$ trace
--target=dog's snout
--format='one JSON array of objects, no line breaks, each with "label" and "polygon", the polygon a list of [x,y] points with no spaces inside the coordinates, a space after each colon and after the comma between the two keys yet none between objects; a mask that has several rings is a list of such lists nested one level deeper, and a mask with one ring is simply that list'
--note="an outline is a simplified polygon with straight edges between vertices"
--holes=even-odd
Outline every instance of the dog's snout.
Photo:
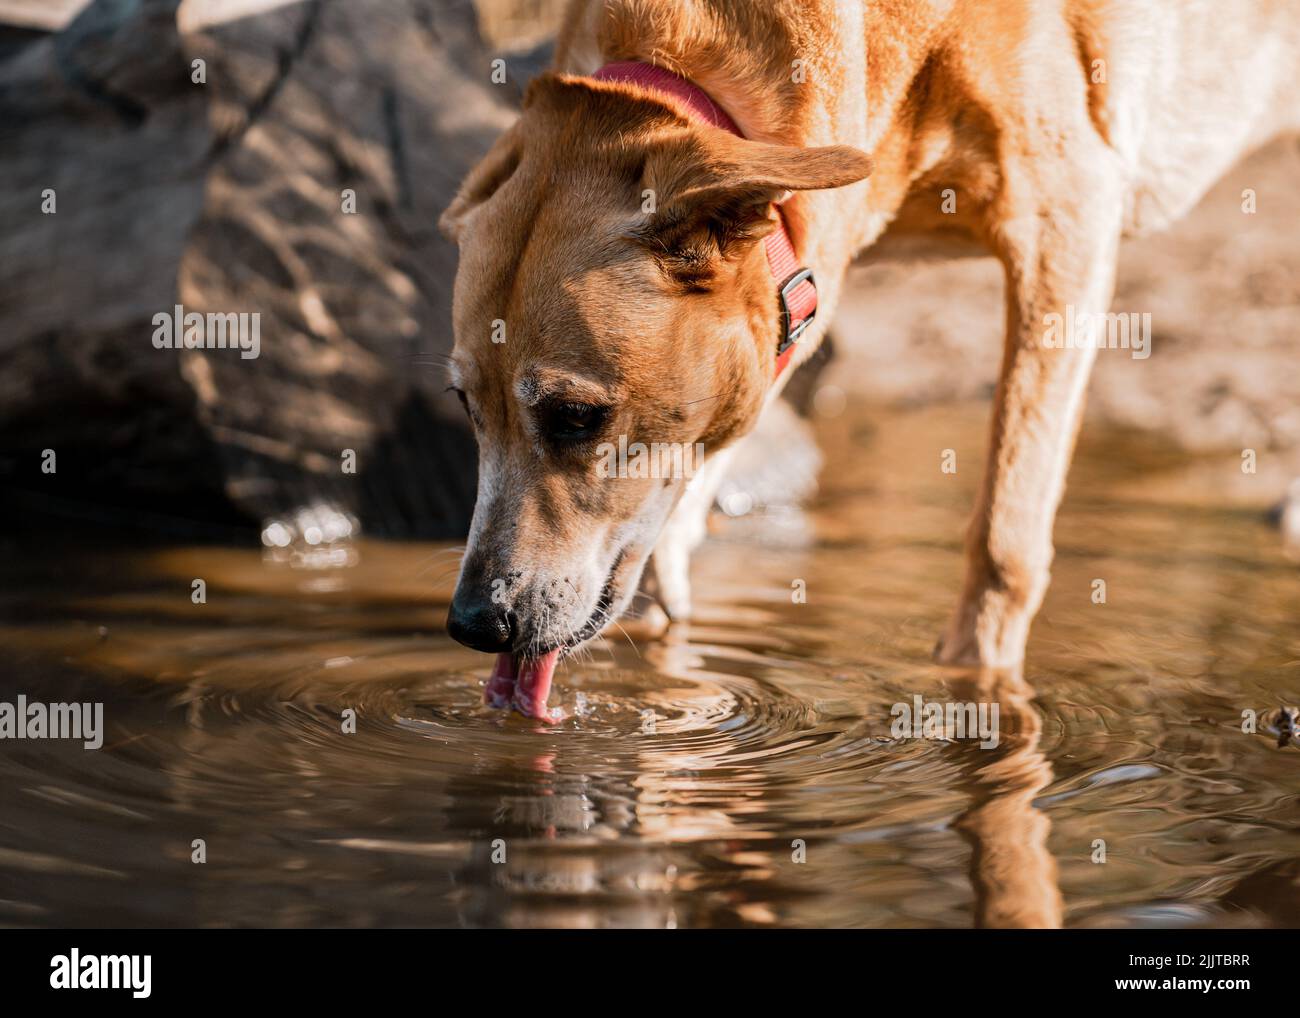
[{"label": "dog's snout", "polygon": [[448,632],[457,641],[475,650],[490,653],[499,653],[508,651],[514,643],[514,631],[511,616],[504,606],[489,600],[478,600],[462,597],[459,593],[453,599],[447,622]]}]

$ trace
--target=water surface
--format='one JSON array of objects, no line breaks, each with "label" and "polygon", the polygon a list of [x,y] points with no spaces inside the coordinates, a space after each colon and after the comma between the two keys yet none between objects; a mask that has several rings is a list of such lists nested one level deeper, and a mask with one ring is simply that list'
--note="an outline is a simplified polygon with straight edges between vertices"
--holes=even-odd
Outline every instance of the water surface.
[{"label": "water surface", "polygon": [[[1300,925],[1299,755],[1268,729],[1279,706],[1300,703],[1300,573],[1259,511],[1222,505],[1220,474],[1240,461],[1197,462],[1113,436],[1085,435],[1059,525],[1053,587],[1035,629],[1024,674],[975,676],[932,666],[928,655],[960,582],[962,529],[977,477],[984,427],[981,407],[874,415],[852,409],[820,426],[830,467],[812,506],[721,520],[695,561],[698,619],[655,642],[614,634],[559,671],[553,696],[570,717],[554,726],[489,710],[479,702],[490,659],[459,647],[440,631],[457,557],[445,547],[358,541],[349,567],[293,569],[252,549],[100,547],[90,533],[57,548],[6,544],[0,582],[3,699],[104,702],[106,737],[98,752],[65,742],[0,742],[0,924],[13,925],[679,926]],[[890,707],[917,697],[999,704],[1000,745],[982,750],[970,739],[897,739]],[[956,449],[958,474],[940,472],[942,449]],[[1242,733],[1245,710],[1260,713],[1260,731]],[[206,581],[207,604],[191,602],[193,579]],[[1092,603],[1095,579],[1106,580],[1106,604]],[[194,839],[206,842],[206,863],[192,862]]]}]

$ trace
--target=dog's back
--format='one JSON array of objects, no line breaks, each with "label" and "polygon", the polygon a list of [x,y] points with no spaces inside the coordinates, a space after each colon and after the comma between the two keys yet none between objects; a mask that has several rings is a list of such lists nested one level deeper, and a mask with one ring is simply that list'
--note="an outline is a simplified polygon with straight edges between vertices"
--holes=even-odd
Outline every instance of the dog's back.
[{"label": "dog's back", "polygon": [[[833,140],[872,151],[888,141],[892,122],[909,119],[901,132],[913,143],[929,129],[948,131],[955,120],[969,133],[990,135],[963,143],[994,158],[999,119],[1035,118],[1042,109],[1044,87],[1053,93],[1052,103],[1079,94],[1097,131],[1121,162],[1129,191],[1128,233],[1162,228],[1183,214],[1242,155],[1280,133],[1300,129],[1300,5],[1291,0],[1063,0],[920,0],[886,4],[873,0],[777,0],[761,5],[748,0],[574,0],[557,48],[558,68],[587,74],[609,59],[654,59],[712,88],[741,123],[799,125],[807,89],[833,87],[847,135]],[[954,107],[927,125],[913,119],[921,102],[936,103]],[[763,42],[751,49],[734,43],[750,37]],[[752,83],[736,95],[735,82]],[[1086,92],[1073,87],[1082,74]]]}]

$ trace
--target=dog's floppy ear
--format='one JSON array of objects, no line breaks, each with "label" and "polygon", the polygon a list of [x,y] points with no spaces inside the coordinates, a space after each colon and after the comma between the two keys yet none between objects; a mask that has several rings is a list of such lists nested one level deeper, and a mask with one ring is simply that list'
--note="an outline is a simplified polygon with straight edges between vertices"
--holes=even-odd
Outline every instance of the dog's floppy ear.
[{"label": "dog's floppy ear", "polygon": [[495,193],[516,170],[521,156],[520,130],[517,122],[499,137],[479,163],[469,172],[454,199],[439,219],[439,229],[448,239],[458,243],[466,216]]},{"label": "dog's floppy ear", "polygon": [[771,231],[777,225],[775,207],[796,191],[834,188],[858,182],[871,174],[871,157],[847,145],[806,148],[751,141],[720,131],[709,130],[702,158],[697,148],[690,157],[676,156],[677,167],[664,170],[668,182],[668,194],[662,197],[663,204],[638,233],[641,239],[659,256],[670,273],[686,284],[704,284],[712,275],[719,258],[732,257]]}]

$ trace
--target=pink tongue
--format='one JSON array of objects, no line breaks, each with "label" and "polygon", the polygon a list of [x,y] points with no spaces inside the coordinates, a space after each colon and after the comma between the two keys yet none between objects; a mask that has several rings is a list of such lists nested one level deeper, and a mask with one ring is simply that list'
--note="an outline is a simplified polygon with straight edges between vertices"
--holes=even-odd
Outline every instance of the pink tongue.
[{"label": "pink tongue", "polygon": [[560,653],[558,649],[534,659],[521,659],[518,663],[518,675],[514,690],[514,705],[525,716],[555,720],[557,715],[548,711],[547,702],[553,677]]},{"label": "pink tongue", "polygon": [[497,656],[492,673],[485,689],[484,699],[486,704],[495,708],[506,708],[510,706],[514,693],[517,676],[517,671],[514,658],[511,654],[503,653]]}]

